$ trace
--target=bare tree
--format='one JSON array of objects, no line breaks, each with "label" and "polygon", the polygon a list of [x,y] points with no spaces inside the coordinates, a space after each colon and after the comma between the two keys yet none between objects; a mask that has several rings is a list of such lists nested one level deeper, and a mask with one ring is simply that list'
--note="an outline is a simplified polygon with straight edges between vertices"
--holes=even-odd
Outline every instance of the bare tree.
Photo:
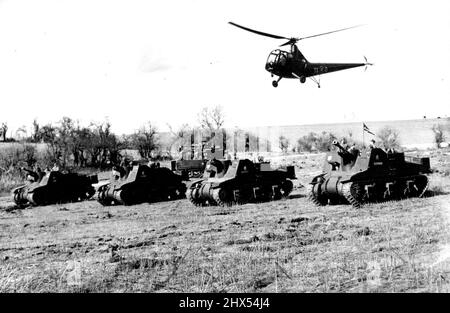
[{"label": "bare tree", "polygon": [[25,125],[22,125],[24,126],[18,128],[16,131],[16,136],[19,137],[17,138],[22,140],[26,139],[27,135],[27,130]]},{"label": "bare tree", "polygon": [[50,125],[52,124],[48,124],[43,126],[39,130],[39,137],[42,141],[46,143],[48,147],[47,152],[46,165],[50,165],[51,163],[55,162],[60,159],[61,154],[61,150],[59,145],[57,141],[58,135],[58,131],[57,127]]},{"label": "bare tree", "polygon": [[283,153],[287,153],[288,147],[289,149],[289,141],[286,137],[281,135],[280,137],[279,135],[279,146]]},{"label": "bare tree", "polygon": [[40,130],[40,126],[36,118],[35,120],[34,118],[33,123],[33,131],[31,135],[32,142],[38,143],[37,142],[41,141],[41,139],[40,134],[41,136]]},{"label": "bare tree", "polygon": [[188,125],[190,124],[184,123],[186,124],[182,124],[178,129],[174,130],[170,124],[166,124],[169,128],[170,132],[176,140],[184,138],[186,134],[188,134],[192,131],[190,126]]},{"label": "bare tree", "polygon": [[224,124],[225,121],[224,116],[223,110],[221,106],[216,106],[212,108],[206,107],[202,108],[198,115],[198,119],[201,127],[212,132],[214,132],[221,128]]},{"label": "bare tree", "polygon": [[63,117],[60,122],[60,126],[58,127],[58,131],[57,142],[59,145],[61,153],[61,160],[63,168],[66,167],[67,163],[68,163],[70,154],[71,154],[74,143],[75,136],[74,135],[75,131],[75,127],[74,122],[71,118],[67,117]]},{"label": "bare tree", "polygon": [[168,126],[173,138],[170,144],[170,149],[172,148],[174,144],[182,144],[186,136],[187,135],[188,135],[192,132],[192,128],[186,123],[181,125],[178,129],[174,130],[171,125],[167,123],[167,127]]},{"label": "bare tree", "polygon": [[3,139],[3,141],[6,141],[6,137],[8,128],[8,126],[6,122],[3,122],[0,128],[0,134]]},{"label": "bare tree", "polygon": [[156,134],[157,130],[150,122],[144,125],[137,131],[131,136],[131,143],[134,148],[137,149],[142,158],[151,158],[151,154],[158,146],[156,140]]},{"label": "bare tree", "polygon": [[441,143],[443,143],[445,140],[444,131],[444,127],[440,124],[434,124],[432,128],[432,130],[434,134],[434,139],[438,149],[439,147],[440,149]]},{"label": "bare tree", "polygon": [[99,163],[100,167],[105,167],[109,163],[116,164],[119,160],[120,156],[119,152],[122,146],[117,137],[111,130],[111,124],[107,119],[105,122],[95,125],[94,130],[94,142],[96,143],[94,147],[98,153]]}]

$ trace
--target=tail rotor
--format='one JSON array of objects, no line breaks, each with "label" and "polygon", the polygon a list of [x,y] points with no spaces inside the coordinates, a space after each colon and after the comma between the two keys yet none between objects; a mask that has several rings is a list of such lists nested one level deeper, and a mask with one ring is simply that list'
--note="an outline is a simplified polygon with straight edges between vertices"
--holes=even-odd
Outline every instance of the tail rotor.
[{"label": "tail rotor", "polygon": [[366,71],[368,66],[371,65],[369,66],[375,65],[373,63],[369,63],[366,57],[364,55],[365,63],[365,70],[363,71]]}]

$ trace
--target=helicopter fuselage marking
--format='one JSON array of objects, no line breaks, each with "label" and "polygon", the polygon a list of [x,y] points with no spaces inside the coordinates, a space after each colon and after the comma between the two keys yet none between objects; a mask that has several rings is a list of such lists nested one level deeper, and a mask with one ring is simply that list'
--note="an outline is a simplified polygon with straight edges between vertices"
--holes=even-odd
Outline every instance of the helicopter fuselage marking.
[{"label": "helicopter fuselage marking", "polygon": [[318,67],[314,67],[314,74],[325,73],[329,72],[328,71],[328,67],[326,66],[322,66]]}]

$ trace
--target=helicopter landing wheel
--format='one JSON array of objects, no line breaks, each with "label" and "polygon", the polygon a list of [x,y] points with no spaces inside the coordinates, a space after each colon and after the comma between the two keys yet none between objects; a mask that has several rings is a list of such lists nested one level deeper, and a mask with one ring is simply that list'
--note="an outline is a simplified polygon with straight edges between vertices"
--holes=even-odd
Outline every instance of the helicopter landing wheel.
[{"label": "helicopter landing wheel", "polygon": [[300,79],[300,81],[302,84],[306,82],[306,77],[305,76],[301,76]]},{"label": "helicopter landing wheel", "polygon": [[276,81],[275,79],[272,83],[272,86],[276,88],[278,86],[278,82],[282,79],[281,75]]}]

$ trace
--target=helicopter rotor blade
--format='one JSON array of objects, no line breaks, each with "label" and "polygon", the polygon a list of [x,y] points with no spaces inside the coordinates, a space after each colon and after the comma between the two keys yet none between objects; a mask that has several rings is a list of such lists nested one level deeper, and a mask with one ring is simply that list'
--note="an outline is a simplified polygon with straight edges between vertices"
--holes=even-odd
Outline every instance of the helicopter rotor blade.
[{"label": "helicopter rotor blade", "polygon": [[291,39],[283,44],[280,45],[280,47],[288,45],[292,45],[296,43],[298,41],[294,38],[291,38]]},{"label": "helicopter rotor blade", "polygon": [[281,36],[271,34],[255,30],[242,26],[232,22],[229,22],[229,24],[230,24],[237,27],[260,35],[277,39],[288,39],[289,41],[289,38]]},{"label": "helicopter rotor blade", "polygon": [[304,39],[316,37],[324,35],[329,34],[346,30],[363,26],[363,24],[359,24],[361,25],[357,25],[350,27],[345,28],[332,31],[318,34],[304,37],[296,38],[296,41],[302,40]]}]

